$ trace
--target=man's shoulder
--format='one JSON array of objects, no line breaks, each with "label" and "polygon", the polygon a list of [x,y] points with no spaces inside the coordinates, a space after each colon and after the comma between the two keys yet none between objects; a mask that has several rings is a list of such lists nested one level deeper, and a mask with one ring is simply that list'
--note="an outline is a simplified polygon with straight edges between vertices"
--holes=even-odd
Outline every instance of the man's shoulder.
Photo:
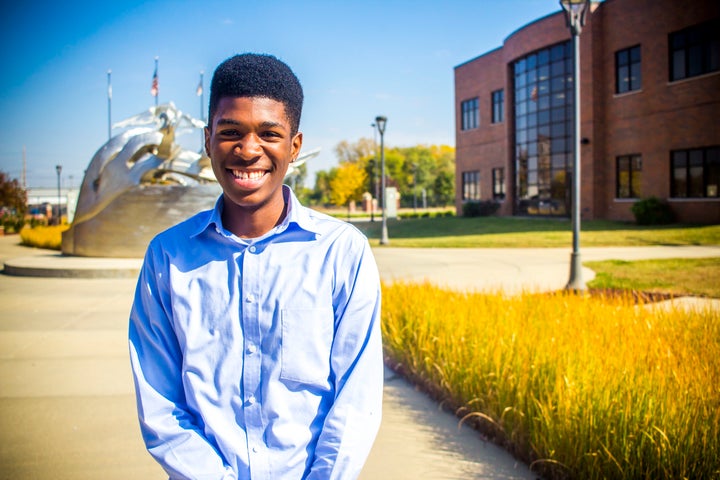
[{"label": "man's shoulder", "polygon": [[174,244],[178,241],[186,242],[203,231],[208,226],[212,214],[212,210],[206,210],[197,213],[190,217],[158,233],[151,242],[151,244],[160,245]]},{"label": "man's shoulder", "polygon": [[337,235],[361,239],[366,239],[365,235],[356,227],[350,223],[321,212],[312,209],[308,207],[302,207],[305,211],[307,216],[312,223],[318,234],[323,235]]}]

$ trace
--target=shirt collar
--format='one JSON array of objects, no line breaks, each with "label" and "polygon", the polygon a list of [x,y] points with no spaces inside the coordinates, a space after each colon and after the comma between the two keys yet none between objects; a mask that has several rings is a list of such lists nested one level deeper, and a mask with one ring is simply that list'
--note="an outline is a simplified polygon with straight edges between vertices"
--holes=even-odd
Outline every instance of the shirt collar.
[{"label": "shirt collar", "polygon": [[[286,230],[293,224],[297,225],[301,229],[314,234],[320,234],[320,230],[311,214],[309,209],[305,208],[299,201],[290,187],[286,185],[282,185],[283,195],[288,207],[285,217],[282,222],[270,231],[274,233],[281,233]],[[204,219],[200,221],[196,229],[191,233],[191,237],[195,237],[208,229],[212,227],[220,233],[226,232],[222,223],[223,201],[223,194],[221,194],[215,203],[214,208],[208,212]]]}]

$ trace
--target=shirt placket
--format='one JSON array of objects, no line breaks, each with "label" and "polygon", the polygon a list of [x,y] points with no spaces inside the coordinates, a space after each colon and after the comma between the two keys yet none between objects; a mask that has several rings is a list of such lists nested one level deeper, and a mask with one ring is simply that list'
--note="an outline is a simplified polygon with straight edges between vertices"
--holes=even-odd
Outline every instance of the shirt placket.
[{"label": "shirt placket", "polygon": [[247,432],[249,465],[252,478],[269,478],[269,461],[264,436],[261,401],[262,391],[260,387],[262,363],[260,317],[260,299],[261,291],[259,281],[262,276],[261,255],[257,246],[250,244],[242,257],[242,319],[244,332],[243,363],[243,393],[244,397],[243,410]]}]

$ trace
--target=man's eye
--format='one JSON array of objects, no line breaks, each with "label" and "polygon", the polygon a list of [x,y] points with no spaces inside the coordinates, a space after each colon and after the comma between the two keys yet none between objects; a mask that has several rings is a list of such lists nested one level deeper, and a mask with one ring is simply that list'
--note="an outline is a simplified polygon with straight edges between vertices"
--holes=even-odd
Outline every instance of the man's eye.
[{"label": "man's eye", "polygon": [[239,133],[237,130],[233,130],[229,129],[230,130],[222,130],[218,133],[222,136],[229,137],[234,137],[239,135]]}]

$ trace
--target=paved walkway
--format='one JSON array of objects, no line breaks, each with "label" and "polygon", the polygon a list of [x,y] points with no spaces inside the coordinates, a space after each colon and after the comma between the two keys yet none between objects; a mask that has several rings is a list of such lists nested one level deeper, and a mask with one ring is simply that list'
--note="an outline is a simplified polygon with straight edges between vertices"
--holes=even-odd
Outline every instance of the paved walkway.
[{"label": "paved walkway", "polygon": [[[108,480],[133,478],[162,479],[165,475],[144,450],[137,427],[131,377],[127,359],[127,320],[139,259],[104,260],[71,258],[18,246],[16,237],[0,237],[0,262],[21,272],[47,275],[37,277],[0,275],[0,479],[46,478],[76,480],[102,478]],[[494,445],[484,443],[474,431],[457,427],[457,419],[439,410],[435,404],[389,371],[386,378],[384,416],[380,434],[361,478],[365,480],[384,479],[533,479],[531,472]],[[387,280],[422,280],[428,278],[446,286],[477,289],[561,289],[567,280],[569,252],[564,250],[451,250],[379,248],[375,252],[382,275]],[[583,259],[720,256],[720,247],[659,247],[644,249],[585,249]],[[586,270],[586,281],[593,274]]]}]

